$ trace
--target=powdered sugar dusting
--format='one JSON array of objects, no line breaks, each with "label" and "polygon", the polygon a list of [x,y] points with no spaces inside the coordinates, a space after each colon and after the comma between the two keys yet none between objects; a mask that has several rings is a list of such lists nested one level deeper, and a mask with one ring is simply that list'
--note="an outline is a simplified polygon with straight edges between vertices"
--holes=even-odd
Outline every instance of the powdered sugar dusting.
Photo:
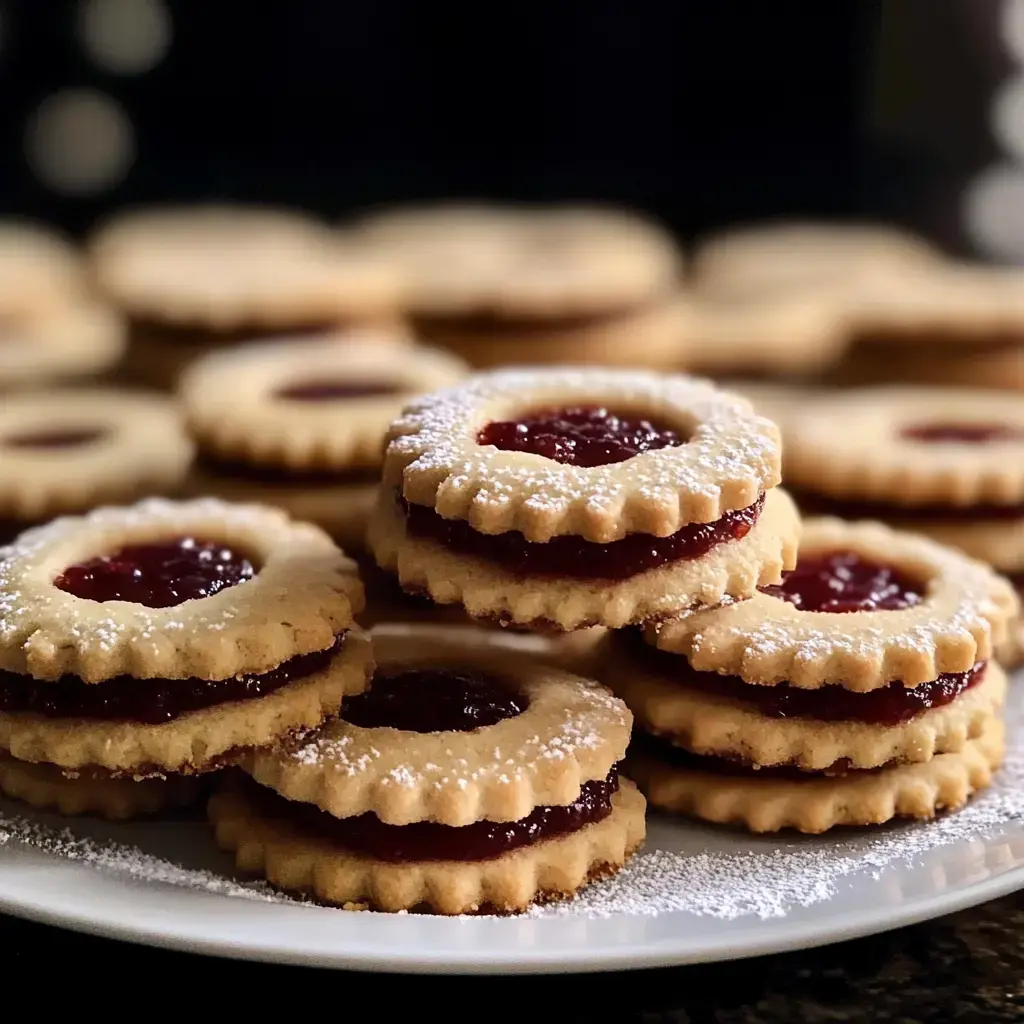
[{"label": "powdered sugar dusting", "polygon": [[[742,918],[779,919],[797,909],[830,901],[853,876],[868,873],[880,880],[891,869],[913,867],[928,851],[997,834],[1024,821],[1024,694],[1012,698],[1007,759],[993,786],[961,811],[930,823],[898,825],[878,830],[819,837],[752,838],[707,827],[669,824],[668,819],[653,818],[650,846],[614,879],[591,886],[572,901],[531,909],[532,918],[566,917],[606,918],[618,915],[653,916],[676,912],[726,920]],[[0,846],[21,844],[130,879],[267,902],[298,903],[260,883],[240,882],[216,871],[191,869],[128,844],[82,838],[83,824],[50,828],[35,819],[0,814]],[[159,828],[170,830],[182,827],[169,822]]]}]

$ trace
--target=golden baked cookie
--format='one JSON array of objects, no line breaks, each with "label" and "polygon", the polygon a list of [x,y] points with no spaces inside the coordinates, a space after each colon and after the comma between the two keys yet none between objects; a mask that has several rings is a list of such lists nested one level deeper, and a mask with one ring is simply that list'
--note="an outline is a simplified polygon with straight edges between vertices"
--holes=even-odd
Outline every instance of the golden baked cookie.
[{"label": "golden baked cookie", "polygon": [[582,363],[670,366],[678,362],[678,353],[689,317],[689,305],[677,290],[682,260],[675,244],[659,227],[629,212],[597,207],[442,206],[389,213],[366,220],[358,230],[374,249],[390,256],[404,268],[409,282],[409,309],[416,332],[430,343],[451,348],[478,368],[527,363],[571,364]]},{"label": "golden baked cookie", "polygon": [[987,787],[1004,757],[1004,724],[993,718],[984,731],[955,752],[938,754],[929,761],[901,764],[833,776],[807,775],[794,768],[763,768],[756,771],[719,759],[689,755],[682,751],[666,756],[662,749],[653,758],[642,750],[630,756],[626,765],[653,807],[688,814],[716,823],[741,825],[758,834],[790,828],[817,835],[835,827],[878,825],[896,818],[933,819],[940,811],[956,811],[975,793]]},{"label": "golden baked cookie", "polygon": [[118,821],[131,819],[171,809],[186,807],[198,801],[203,792],[202,780],[198,777],[178,776],[147,778],[138,780],[116,776],[102,769],[94,767],[63,771],[55,765],[22,761],[0,753],[0,793],[42,810],[55,810],[67,816],[90,815]]},{"label": "golden baked cookie", "polygon": [[745,598],[792,566],[800,526],[790,499],[778,489],[780,445],[776,425],[754,414],[746,400],[718,391],[708,381],[649,373],[559,368],[510,370],[477,375],[464,384],[412,402],[390,429],[379,504],[367,538],[380,566],[398,575],[403,588],[427,592],[437,603],[462,603],[472,616],[566,630],[593,625],[614,627],[676,613],[696,604],[715,604],[727,595]]},{"label": "golden baked cookie", "polygon": [[125,328],[121,318],[113,310],[93,301],[84,300],[5,316],[0,327],[0,392],[54,382],[88,379],[111,369],[121,357],[125,348]]},{"label": "golden baked cookie", "polygon": [[617,771],[629,740],[631,717],[623,704],[598,684],[539,662],[483,631],[436,637],[427,629],[410,628],[374,635],[377,669],[369,690],[345,703],[339,720],[272,750],[255,752],[241,764],[261,786],[231,787],[211,800],[210,811],[221,844],[236,851],[240,867],[252,867],[283,888],[309,887],[323,901],[395,910],[425,906],[442,913],[519,910],[540,899],[572,894],[593,876],[614,873],[644,839],[644,800]]},{"label": "golden baked cookie", "polygon": [[7,396],[0,409],[0,519],[27,525],[59,515],[84,512],[98,505],[134,501],[147,496],[173,496],[180,488],[192,456],[192,446],[186,437],[177,411],[166,399],[138,392],[96,388],[32,392]]},{"label": "golden baked cookie", "polygon": [[87,290],[87,282],[82,258],[71,241],[48,227],[26,221],[0,220],[0,309],[5,317],[22,314],[40,314],[83,301]]},{"label": "golden baked cookie", "polygon": [[153,499],[128,508],[103,508],[79,518],[64,518],[26,532],[0,554],[0,683],[7,691],[0,719],[0,747],[21,760],[49,762],[69,768],[95,766],[131,776],[208,771],[231,761],[247,748],[271,744],[298,729],[313,727],[337,713],[344,695],[361,691],[373,666],[368,642],[353,623],[364,599],[355,567],[317,527],[291,522],[282,512],[258,506],[233,506],[215,501],[175,502]]},{"label": "golden baked cookie", "polygon": [[927,241],[896,228],[881,225],[799,222],[774,222],[732,229],[706,240],[694,253],[693,276],[697,287],[705,293],[724,297],[796,294],[828,294],[850,300],[868,285],[872,288],[907,274],[931,269],[944,263],[940,254]]},{"label": "golden baked cookie", "polygon": [[659,649],[684,656],[696,670],[738,676],[747,683],[769,685],[785,681],[791,688],[812,689],[837,685],[861,693],[887,687],[894,679],[911,688],[947,673],[962,673],[991,656],[993,646],[1005,640],[1008,622],[1019,612],[1019,602],[1010,584],[987,567],[923,537],[893,530],[875,522],[851,522],[826,518],[805,520],[798,566],[780,585],[764,588],[751,599],[689,612],[650,630],[650,637]]}]

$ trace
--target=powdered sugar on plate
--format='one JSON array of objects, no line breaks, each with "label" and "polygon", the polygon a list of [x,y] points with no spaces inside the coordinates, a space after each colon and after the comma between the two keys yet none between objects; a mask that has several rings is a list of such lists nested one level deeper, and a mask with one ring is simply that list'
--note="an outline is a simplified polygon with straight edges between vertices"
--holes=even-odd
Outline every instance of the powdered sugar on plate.
[{"label": "powdered sugar on plate", "polygon": [[[1024,695],[1013,694],[1007,716],[1009,738],[1006,762],[993,787],[959,812],[930,823],[899,824],[877,830],[812,837],[750,837],[740,833],[653,816],[647,846],[618,877],[594,885],[570,902],[534,908],[528,915],[533,918],[567,917],[606,918],[618,915],[652,916],[676,912],[721,919],[778,919],[796,909],[826,902],[853,876],[868,873],[881,881],[891,869],[912,867],[923,855],[940,847],[975,842],[983,838],[998,835],[1024,825]],[[182,861],[215,864],[218,858],[206,829],[197,823],[168,822],[121,826],[61,820],[48,815],[16,814],[9,803],[0,815],[0,847],[26,847],[128,879],[266,902],[301,903],[260,883],[238,880],[223,868],[186,866]],[[160,852],[188,846],[188,857],[174,857]]]}]

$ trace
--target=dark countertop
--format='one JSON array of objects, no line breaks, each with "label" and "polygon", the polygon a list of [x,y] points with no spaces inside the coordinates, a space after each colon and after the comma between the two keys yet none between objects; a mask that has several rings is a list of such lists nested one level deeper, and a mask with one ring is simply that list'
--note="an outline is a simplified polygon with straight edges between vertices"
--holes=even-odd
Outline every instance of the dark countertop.
[{"label": "dark countertop", "polygon": [[[483,978],[406,977],[397,985],[385,976],[257,965],[167,952],[91,938],[0,916],[0,942],[8,975],[23,976],[30,967],[73,962],[115,964],[120,978],[173,978],[183,991],[195,991],[200,983],[213,981],[225,992],[280,990],[299,993],[306,1005],[343,994],[350,1008],[353,992],[365,992],[368,981],[378,998],[383,992],[389,1013],[351,1019],[481,1021],[505,1019],[503,1010],[530,1024],[545,1020],[659,1024],[817,1024],[827,1022],[1016,1022],[1024,1019],[1024,892],[967,911],[890,933],[817,949],[727,964],[586,976]],[[493,1012],[482,1013],[481,991]],[[425,1011],[444,1007],[443,1015]]]}]

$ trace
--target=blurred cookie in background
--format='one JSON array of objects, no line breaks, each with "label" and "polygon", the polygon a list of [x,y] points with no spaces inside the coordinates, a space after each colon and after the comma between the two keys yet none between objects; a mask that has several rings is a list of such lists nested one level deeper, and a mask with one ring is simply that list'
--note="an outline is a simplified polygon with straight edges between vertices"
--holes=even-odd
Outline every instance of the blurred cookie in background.
[{"label": "blurred cookie in background", "polygon": [[175,405],[168,399],[148,393],[102,388],[70,388],[8,395],[0,407],[0,540],[8,541],[28,527],[62,515],[79,514],[104,504],[129,504],[146,497],[177,495],[192,457],[192,446],[185,435]]},{"label": "blurred cookie in background", "polygon": [[[362,246],[301,213],[269,208],[226,205],[197,205],[134,211],[111,219],[95,233],[89,248],[93,276],[100,291],[127,314],[130,327],[130,346],[124,374],[132,380],[162,388],[173,388],[178,375],[194,359],[208,351],[262,337],[309,333],[364,325],[397,325],[402,289],[400,274],[388,263],[366,252]],[[395,339],[397,332],[390,329],[384,337]]]},{"label": "blurred cookie in background", "polygon": [[855,341],[831,375],[838,384],[859,385],[887,382],[925,383],[1014,390],[1024,389],[1024,271],[1014,268],[961,264],[950,264],[926,269],[880,284],[864,294],[852,312]]},{"label": "blurred cookie in background", "polygon": [[815,384],[777,381],[753,380],[745,378],[721,378],[717,382],[722,389],[741,395],[749,400],[757,413],[775,422],[781,430],[785,455],[785,441],[790,421],[799,414],[806,404],[821,399],[827,392]]},{"label": "blurred cookie in background", "polygon": [[779,221],[734,228],[708,238],[694,253],[691,270],[695,286],[705,294],[726,298],[780,296],[790,294],[832,294],[838,297],[851,297],[860,289],[891,280],[892,276],[942,264],[945,257],[924,239],[895,227],[879,224],[852,224],[819,222]]},{"label": "blurred cookie in background", "polygon": [[88,300],[88,283],[84,262],[78,251],[68,239],[48,228],[29,222],[6,220],[0,222],[0,314],[33,313]]},{"label": "blurred cookie in background", "polygon": [[254,342],[204,356],[191,366],[181,380],[179,396],[187,427],[199,448],[186,489],[192,496],[214,496],[243,503],[258,502],[282,508],[293,518],[313,522],[325,529],[350,554],[361,551],[379,480],[385,434],[389,425],[412,397],[457,383],[468,371],[463,363],[450,354],[416,346],[397,345],[381,337],[383,330],[364,329],[326,335]]},{"label": "blurred cookie in background", "polygon": [[691,307],[679,288],[683,257],[672,239],[660,227],[631,212],[597,206],[521,207],[478,204],[449,204],[417,209],[390,211],[365,219],[353,229],[377,251],[396,261],[408,279],[408,314],[417,336],[429,343],[452,350],[476,367],[569,363],[670,366],[676,362]]}]

